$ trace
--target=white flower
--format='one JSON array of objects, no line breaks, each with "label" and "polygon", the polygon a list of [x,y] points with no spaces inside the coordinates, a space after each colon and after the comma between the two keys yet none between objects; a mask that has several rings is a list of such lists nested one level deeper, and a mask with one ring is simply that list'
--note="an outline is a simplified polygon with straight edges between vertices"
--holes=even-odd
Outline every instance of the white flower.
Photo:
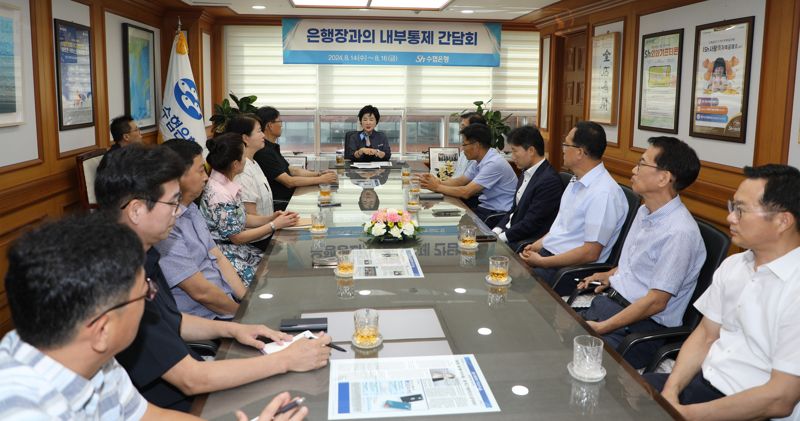
[{"label": "white flower", "polygon": [[371,234],[376,237],[384,235],[386,232],[386,228],[385,224],[381,223],[377,223],[372,227]]},{"label": "white flower", "polygon": [[369,222],[368,222],[364,224],[364,231],[365,233],[369,233],[372,227],[371,223]]},{"label": "white flower", "polygon": [[396,226],[389,231],[389,234],[396,238],[401,238],[402,236],[402,231]]},{"label": "white flower", "polygon": [[414,234],[415,228],[413,224],[409,222],[405,223],[402,229],[403,234],[407,236],[413,236]]}]

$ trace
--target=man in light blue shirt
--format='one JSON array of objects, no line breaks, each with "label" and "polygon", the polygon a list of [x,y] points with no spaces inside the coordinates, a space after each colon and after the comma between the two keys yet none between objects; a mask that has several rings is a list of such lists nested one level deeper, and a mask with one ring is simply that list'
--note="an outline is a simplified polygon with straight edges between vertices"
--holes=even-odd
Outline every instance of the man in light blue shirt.
[{"label": "man in light blue shirt", "polygon": [[[590,308],[582,313],[589,325],[613,347],[618,346],[629,333],[644,332],[681,325],[683,316],[695,288],[698,276],[706,257],[706,250],[696,222],[681,200],[678,193],[693,183],[699,174],[700,162],[694,150],[685,143],[673,137],[655,137],[648,140],[650,145],[632,171],[631,188],[643,197],[644,203],[638,210],[623,247],[618,267],[606,272],[594,274],[584,279],[578,288],[587,288],[592,280],[601,282],[594,292],[606,291],[607,295],[599,295],[592,302]],[[635,346],[624,356],[636,369],[645,366],[663,342],[650,341]]]},{"label": "man in light blue shirt", "polygon": [[520,255],[524,261],[533,267],[536,275],[551,285],[556,281],[555,276],[559,268],[580,264],[606,261],[621,231],[628,209],[628,203],[622,190],[606,170],[601,160],[606,146],[605,130],[598,124],[582,120],[571,130],[562,144],[564,166],[570,168],[575,176],[566,189],[561,199],[558,216],[545,236],[524,248]]},{"label": "man in light blue shirt", "polygon": [[154,246],[161,255],[159,264],[179,310],[183,312],[208,319],[231,319],[239,307],[236,299],[243,297],[246,292],[246,288],[232,265],[217,246],[210,234],[205,220],[194,201],[203,191],[207,178],[203,162],[202,149],[199,144],[178,139],[166,141],[162,146],[176,152],[184,166],[184,172],[179,181],[181,193],[180,214],[175,220],[175,224],[168,237]]},{"label": "man in light blue shirt", "polygon": [[464,140],[462,144],[463,151],[468,159],[476,161],[477,165],[470,167],[464,175],[443,182],[429,173],[420,175],[421,187],[434,191],[466,200],[478,195],[478,205],[471,208],[484,222],[489,215],[507,212],[513,204],[516,191],[517,177],[512,167],[496,149],[491,147],[491,131],[485,124],[474,123],[461,130]]}]

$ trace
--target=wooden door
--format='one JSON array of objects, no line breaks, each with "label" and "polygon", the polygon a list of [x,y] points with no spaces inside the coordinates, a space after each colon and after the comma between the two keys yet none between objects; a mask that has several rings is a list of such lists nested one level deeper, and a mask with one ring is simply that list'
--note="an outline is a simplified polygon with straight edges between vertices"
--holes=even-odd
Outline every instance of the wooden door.
[{"label": "wooden door", "polygon": [[561,139],[574,127],[577,122],[584,119],[584,108],[586,68],[586,32],[583,31],[566,35],[564,41],[564,57],[561,68],[561,90],[562,94],[561,103]]}]

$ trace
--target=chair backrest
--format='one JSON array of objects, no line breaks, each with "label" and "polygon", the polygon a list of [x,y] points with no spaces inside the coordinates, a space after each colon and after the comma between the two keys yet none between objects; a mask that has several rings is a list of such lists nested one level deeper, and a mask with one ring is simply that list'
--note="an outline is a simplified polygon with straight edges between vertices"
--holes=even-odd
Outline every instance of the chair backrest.
[{"label": "chair backrest", "polygon": [[97,209],[98,207],[96,200],[94,185],[97,168],[107,150],[104,149],[96,149],[76,156],[76,163],[78,179],[79,199],[84,210]]},{"label": "chair backrest", "polygon": [[699,273],[697,283],[688,307],[684,313],[683,322],[683,326],[693,328],[697,326],[701,320],[702,316],[693,304],[706,290],[710,286],[715,271],[726,257],[732,241],[728,235],[707,222],[697,218],[695,218],[706,249],[706,259]]},{"label": "chair backrest", "polygon": [[617,266],[622,249],[629,230],[636,215],[642,198],[630,188],[624,185],[619,184],[624,193],[628,203],[628,212],[625,218],[622,228],[609,256],[605,263]]},{"label": "chair backrest", "polygon": [[559,175],[562,183],[565,188],[567,187],[574,175],[568,172],[563,172],[563,171],[559,173]]}]

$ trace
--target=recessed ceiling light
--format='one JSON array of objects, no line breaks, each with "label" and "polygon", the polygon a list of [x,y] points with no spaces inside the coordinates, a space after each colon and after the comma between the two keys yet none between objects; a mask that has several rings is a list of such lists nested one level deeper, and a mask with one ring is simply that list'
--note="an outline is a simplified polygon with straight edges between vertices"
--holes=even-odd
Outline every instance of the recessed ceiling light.
[{"label": "recessed ceiling light", "polygon": [[259,295],[259,298],[264,299],[270,299],[274,297],[274,295],[269,293],[263,293]]},{"label": "recessed ceiling light", "polygon": [[477,332],[481,335],[485,336],[490,335],[491,335],[492,331],[491,329],[484,327],[480,328],[479,328]]},{"label": "recessed ceiling light", "polygon": [[528,394],[530,390],[526,387],[521,385],[516,385],[511,388],[513,394],[520,396],[524,396]]},{"label": "recessed ceiling light", "polygon": [[466,289],[462,288],[455,288],[454,291],[455,292],[459,294],[463,294],[466,293]]},{"label": "recessed ceiling light", "polygon": [[462,10],[461,13],[466,14],[473,14],[474,12],[474,10]]},{"label": "recessed ceiling light", "polygon": [[256,5],[252,6],[252,9],[258,10],[262,10],[266,9],[266,6],[262,5]]},{"label": "recessed ceiling light", "polygon": [[359,295],[366,296],[371,294],[371,290],[361,290],[357,293],[359,293]]},{"label": "recessed ceiling light", "polygon": [[424,10],[441,10],[449,4],[453,0],[372,0],[370,3],[371,8],[403,9]]},{"label": "recessed ceiling light", "polygon": [[368,5],[368,0],[291,0],[292,5],[295,7],[335,7],[358,8],[366,8]]}]

